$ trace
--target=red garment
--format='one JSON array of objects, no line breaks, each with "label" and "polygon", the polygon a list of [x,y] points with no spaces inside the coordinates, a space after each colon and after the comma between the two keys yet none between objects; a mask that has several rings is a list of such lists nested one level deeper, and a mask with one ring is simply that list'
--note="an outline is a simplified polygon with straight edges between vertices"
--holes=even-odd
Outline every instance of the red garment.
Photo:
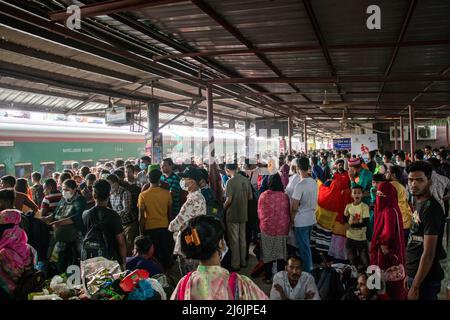
[{"label": "red garment", "polygon": [[257,182],[258,191],[261,187],[261,183],[262,184],[263,177],[262,175],[258,175]]},{"label": "red garment", "polygon": [[260,228],[262,233],[271,236],[287,236],[289,232],[290,214],[289,198],[283,191],[277,191],[267,190],[261,194],[258,201],[258,215],[260,222]]},{"label": "red garment", "polygon": [[[383,270],[400,263],[405,266],[405,251],[403,226],[401,212],[398,206],[397,193],[395,188],[388,182],[384,182],[379,185],[378,190],[383,193],[386,197],[376,196],[374,230],[370,250],[370,265],[377,265]],[[386,283],[386,291],[393,300],[401,300],[406,298],[406,291],[402,281],[390,282]],[[381,245],[386,245],[390,253],[385,255],[381,252]]]},{"label": "red garment", "polygon": [[341,185],[342,190],[345,189],[349,189],[350,187],[350,179],[347,171],[342,172],[344,173],[335,172],[333,176],[333,180],[339,180]]},{"label": "red garment", "polygon": [[341,183],[345,180],[341,177],[336,178],[336,173],[330,186],[328,187],[322,184],[319,189],[318,201],[318,205],[323,208],[330,211],[337,212],[336,221],[342,224],[345,224],[344,213],[346,205],[352,202],[351,193],[350,194],[349,184]]},{"label": "red garment", "polygon": [[339,180],[333,180],[329,187],[322,183],[319,188],[318,195],[318,205],[323,208],[330,211],[337,212],[339,208],[341,185]]}]

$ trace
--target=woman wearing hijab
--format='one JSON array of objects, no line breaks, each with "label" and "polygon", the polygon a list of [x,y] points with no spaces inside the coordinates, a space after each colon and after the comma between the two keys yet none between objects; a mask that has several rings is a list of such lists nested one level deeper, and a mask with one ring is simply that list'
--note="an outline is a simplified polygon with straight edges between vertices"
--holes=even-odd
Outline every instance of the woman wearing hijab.
[{"label": "woman wearing hijab", "polygon": [[34,260],[34,256],[31,249],[27,244],[28,239],[24,230],[20,227],[21,217],[21,212],[12,208],[15,200],[15,193],[13,189],[4,189],[0,191],[0,301],[5,300],[10,300],[13,296],[20,278],[25,270],[33,267]]},{"label": "woman wearing hijab", "polygon": [[[395,188],[388,182],[382,182],[378,187],[375,208],[375,220],[370,252],[370,264],[379,266],[384,271],[391,267],[401,265],[405,266],[405,254],[404,235],[401,212],[398,205],[397,192]],[[386,291],[392,300],[402,300],[406,298],[406,291],[404,285],[403,280],[397,281],[390,281],[386,283]]]}]

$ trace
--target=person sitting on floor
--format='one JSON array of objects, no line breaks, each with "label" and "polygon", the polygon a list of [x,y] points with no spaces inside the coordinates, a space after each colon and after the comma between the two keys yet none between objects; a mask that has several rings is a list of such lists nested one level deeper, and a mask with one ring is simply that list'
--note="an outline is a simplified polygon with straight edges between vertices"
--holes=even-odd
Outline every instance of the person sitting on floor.
[{"label": "person sitting on floor", "polygon": [[369,289],[367,283],[368,277],[365,273],[361,273],[358,277],[358,281],[357,286],[355,290],[351,290],[342,297],[342,300],[389,300],[389,296],[380,288],[380,290],[374,289]]},{"label": "person sitting on floor", "polygon": [[149,237],[143,236],[137,236],[134,242],[134,256],[127,258],[126,269],[132,271],[139,269],[143,269],[149,272],[150,276],[153,276],[159,274],[164,273],[162,265],[158,262],[154,256],[155,249],[152,241]]},{"label": "person sitting on floor", "polygon": [[302,261],[298,256],[293,256],[288,259],[285,271],[281,271],[276,274],[273,279],[273,283],[270,295],[270,300],[320,300],[320,298],[316,284],[312,275],[302,270]]}]

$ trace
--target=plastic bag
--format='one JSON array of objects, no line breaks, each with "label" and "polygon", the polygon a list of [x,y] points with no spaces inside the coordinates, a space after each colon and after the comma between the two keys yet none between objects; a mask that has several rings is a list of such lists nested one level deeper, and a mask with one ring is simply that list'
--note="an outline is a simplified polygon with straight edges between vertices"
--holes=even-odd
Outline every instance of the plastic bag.
[{"label": "plastic bag", "polygon": [[81,262],[81,276],[86,296],[91,299],[95,297],[100,291],[102,289],[110,285],[123,274],[120,265],[117,261],[112,261],[107,259],[103,257],[96,257]]},{"label": "plastic bag", "polygon": [[155,279],[148,278],[144,280],[140,280],[138,285],[133,292],[128,295],[128,300],[167,300],[167,297],[160,283]]}]

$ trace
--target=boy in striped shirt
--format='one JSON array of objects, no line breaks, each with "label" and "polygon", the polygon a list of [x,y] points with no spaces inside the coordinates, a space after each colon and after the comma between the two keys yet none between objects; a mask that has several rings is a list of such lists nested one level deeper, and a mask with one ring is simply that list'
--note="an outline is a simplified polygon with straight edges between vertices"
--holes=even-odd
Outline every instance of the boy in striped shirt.
[{"label": "boy in striped shirt", "polygon": [[41,211],[41,216],[44,217],[51,215],[55,210],[62,197],[62,193],[58,191],[56,181],[50,178],[45,181],[43,186],[44,188],[44,194],[45,196],[40,207]]}]

